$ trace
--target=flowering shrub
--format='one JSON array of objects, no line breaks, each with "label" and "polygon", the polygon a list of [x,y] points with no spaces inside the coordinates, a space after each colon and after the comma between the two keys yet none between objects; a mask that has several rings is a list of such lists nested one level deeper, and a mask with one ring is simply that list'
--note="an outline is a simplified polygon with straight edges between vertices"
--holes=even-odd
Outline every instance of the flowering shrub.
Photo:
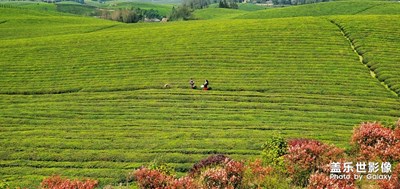
[{"label": "flowering shrub", "polygon": [[381,189],[399,189],[400,187],[400,164],[398,164],[392,174],[392,178],[389,180],[384,180],[378,181],[378,184]]},{"label": "flowering shrub", "polygon": [[98,186],[98,181],[94,180],[86,179],[88,180],[82,181],[76,180],[64,179],[59,176],[51,176],[53,177],[46,178],[42,181],[41,186],[44,189],[92,189]]},{"label": "flowering shrub", "polygon": [[355,127],[352,138],[352,143],[356,145],[356,150],[359,154],[359,160],[375,160],[379,159],[383,161],[396,161],[400,160],[400,129],[399,125],[395,130],[383,127],[380,123],[373,122],[373,123],[368,122],[366,123],[362,123],[359,127]]},{"label": "flowering shrub", "polygon": [[288,142],[288,153],[284,157],[286,165],[287,171],[294,184],[302,186],[307,186],[309,177],[313,173],[317,171],[323,171],[323,167],[330,163],[331,161],[340,159],[343,155],[344,151],[340,149],[333,146],[327,145],[315,140],[303,139],[295,139]]}]

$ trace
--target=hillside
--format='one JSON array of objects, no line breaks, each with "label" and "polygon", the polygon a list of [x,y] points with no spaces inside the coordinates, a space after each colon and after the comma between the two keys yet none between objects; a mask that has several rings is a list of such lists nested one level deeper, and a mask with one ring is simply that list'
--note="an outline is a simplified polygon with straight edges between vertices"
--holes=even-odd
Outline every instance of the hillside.
[{"label": "hillside", "polygon": [[[237,159],[250,159],[260,154],[260,147],[268,137],[279,133],[287,138],[312,138],[347,148],[353,126],[361,122],[378,120],[390,123],[400,118],[399,80],[396,50],[399,46],[397,15],[371,15],[281,18],[273,19],[239,19],[205,20],[185,22],[125,24],[91,18],[73,16],[61,13],[13,8],[0,8],[0,121],[0,180],[8,180],[15,186],[28,187],[37,186],[44,177],[56,174],[72,177],[88,177],[100,180],[101,186],[123,182],[128,172],[151,161],[165,162],[175,167],[178,172],[186,171],[196,162],[210,154],[223,153]],[[206,78],[210,81],[211,91],[190,90],[188,82],[191,77],[199,87]],[[246,17],[257,12],[259,18],[271,18],[268,11],[293,10],[300,8],[290,7],[245,13]],[[333,3],[344,3],[336,6],[352,10],[342,10],[350,14],[363,10],[339,1]],[[385,2],[368,2],[364,9],[372,5],[379,5]],[[359,56],[363,56],[365,65],[361,62]],[[352,50],[351,43],[355,46],[356,52]],[[163,88],[168,83],[171,88]],[[294,10],[292,15],[300,13]]]},{"label": "hillside", "polygon": [[[353,42],[359,54],[363,55],[363,63],[367,65],[371,70],[375,72],[377,78],[393,91],[399,95],[400,93],[400,68],[399,64],[400,60],[400,56],[397,55],[400,48],[400,44],[398,38],[398,33],[400,33],[400,27],[398,23],[400,16],[391,16],[383,15],[381,16],[369,16],[345,17],[339,17],[335,19],[338,24],[343,27],[344,31]],[[400,6],[399,5],[397,10],[400,10]]]},{"label": "hillside", "polygon": [[367,1],[352,0],[348,1],[332,1],[328,2],[287,7],[270,9],[253,12],[238,16],[237,18],[242,19],[263,19],[280,18],[291,17],[314,16],[343,15],[370,14],[400,14],[400,6],[398,2],[388,1]]},{"label": "hillside", "polygon": [[161,15],[165,16],[169,15],[171,11],[174,4],[157,4],[149,2],[126,2],[120,1],[122,2],[116,1],[112,1],[101,4],[103,3],[92,2],[88,3],[100,8],[114,9],[125,8],[129,8],[133,7],[147,10],[154,9],[152,10],[157,10]]},{"label": "hillside", "polygon": [[211,19],[227,19],[234,18],[241,15],[254,11],[257,11],[266,9],[265,7],[257,5],[247,3],[245,4],[239,4],[239,9],[234,9],[220,8],[219,9],[217,4],[213,4],[211,5],[207,8],[203,9],[195,10],[193,14],[196,19],[204,20]]},{"label": "hillside", "polygon": [[77,34],[88,33],[119,25],[119,23],[108,21],[85,17],[74,16],[54,11],[40,11],[23,8],[1,8],[1,19],[5,21],[0,26],[0,39],[32,38],[34,37],[51,36],[56,37],[57,35],[70,34]]}]

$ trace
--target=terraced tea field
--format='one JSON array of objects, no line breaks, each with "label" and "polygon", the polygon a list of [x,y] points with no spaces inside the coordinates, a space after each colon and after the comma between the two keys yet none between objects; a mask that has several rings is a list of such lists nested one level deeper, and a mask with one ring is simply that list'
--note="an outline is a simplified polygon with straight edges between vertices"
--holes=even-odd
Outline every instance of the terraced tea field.
[{"label": "terraced tea field", "polygon": [[[101,185],[117,184],[125,179],[127,173],[140,166],[154,160],[171,164],[180,172],[186,171],[195,162],[213,153],[225,153],[237,159],[255,158],[260,154],[260,147],[269,136],[279,133],[288,138],[304,137],[317,139],[347,148],[353,126],[363,121],[374,120],[393,122],[400,117],[400,98],[382,85],[379,80],[371,76],[369,68],[363,65],[338,27],[329,20],[334,20],[342,25],[366,52],[362,56],[380,63],[375,73],[384,75],[386,70],[399,69],[398,64],[390,64],[398,59],[394,51],[399,43],[394,36],[398,30],[397,26],[381,28],[386,23],[394,23],[397,18],[390,16],[363,16],[305,17],[274,19],[251,19],[217,20],[128,25],[88,18],[59,15],[49,15],[36,11],[19,16],[19,9],[1,8],[0,41],[0,137],[0,180],[5,179],[11,181],[13,186],[37,186],[44,177],[56,174],[72,177],[88,177],[100,180]],[[188,84],[190,78],[194,79],[199,87],[205,78],[210,81],[211,91],[190,90]],[[397,75],[390,74],[392,84],[385,80],[391,86],[398,86]],[[172,88],[164,89],[164,84],[169,84]]]},{"label": "terraced tea field", "polygon": [[237,9],[218,8],[218,4],[211,4],[208,8],[195,10],[193,14],[195,18],[200,20],[215,19],[229,19],[237,17],[241,15],[246,14],[253,11],[257,11],[266,9],[269,7],[261,6],[249,3],[244,3],[246,4],[238,4],[239,8]]},{"label": "terraced tea field", "polygon": [[21,7],[16,8],[1,8],[0,19],[5,21],[0,26],[0,40],[23,38],[30,38],[50,36],[55,37],[59,35],[88,33],[119,25],[118,23],[104,20],[90,19],[82,17],[67,15],[54,11],[38,11]]},{"label": "terraced tea field", "polygon": [[[398,23],[400,16],[389,16],[383,15],[381,16],[362,16],[350,18],[348,17],[338,17],[337,21],[343,28],[351,40],[353,40],[354,44],[359,52],[364,58],[364,62],[369,68],[375,72],[378,79],[383,82],[393,91],[399,95],[400,93],[400,57],[397,52],[400,48],[400,44],[398,39],[398,35],[400,32],[400,27]],[[365,22],[371,23],[366,26]],[[400,6],[398,6],[398,10],[400,10]]]},{"label": "terraced tea field", "polygon": [[314,16],[346,15],[367,14],[400,14],[400,6],[398,2],[394,1],[370,1],[351,0],[347,1],[335,1],[303,5],[287,7],[272,9],[263,10],[263,11],[252,12],[238,16],[237,18],[242,19],[263,19],[282,18],[291,17]]}]

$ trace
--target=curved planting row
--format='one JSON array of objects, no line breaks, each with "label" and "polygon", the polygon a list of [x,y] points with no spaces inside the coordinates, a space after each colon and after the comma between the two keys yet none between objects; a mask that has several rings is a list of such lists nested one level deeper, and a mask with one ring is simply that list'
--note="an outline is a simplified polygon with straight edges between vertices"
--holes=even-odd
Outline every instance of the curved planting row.
[{"label": "curved planting row", "polygon": [[399,16],[358,16],[356,17],[339,17],[335,18],[345,29],[348,35],[355,45],[358,52],[360,52],[364,58],[363,63],[376,73],[377,79],[387,85],[389,89],[393,91],[398,95],[400,94],[400,56],[398,56],[398,50],[400,47],[400,41],[397,36],[400,31],[400,27],[398,24]]},{"label": "curved planting row", "polygon": [[400,14],[399,10],[400,7],[398,2],[388,1],[331,1],[328,2],[309,4],[279,8],[270,9],[247,13],[236,17],[236,18],[241,19],[265,19],[282,18],[295,17],[314,16],[312,17],[319,16],[342,15],[370,14]]}]

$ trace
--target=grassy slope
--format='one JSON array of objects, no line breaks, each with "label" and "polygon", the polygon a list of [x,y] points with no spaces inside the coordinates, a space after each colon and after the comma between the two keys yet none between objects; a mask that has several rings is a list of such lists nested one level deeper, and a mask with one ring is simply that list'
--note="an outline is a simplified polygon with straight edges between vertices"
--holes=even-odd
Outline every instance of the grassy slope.
[{"label": "grassy slope", "polygon": [[[0,70],[0,126],[0,179],[12,179],[15,185],[28,186],[39,182],[45,176],[57,173],[67,176],[91,177],[100,179],[102,186],[125,178],[125,174],[134,168],[154,159],[172,164],[182,171],[190,167],[192,163],[212,153],[226,153],[238,158],[249,158],[259,154],[259,148],[266,138],[278,131],[286,137],[306,137],[318,139],[342,146],[347,144],[353,126],[361,121],[374,120],[393,121],[400,117],[400,101],[380,85],[378,81],[369,75],[369,70],[363,66],[335,25],[322,18],[301,18],[269,20],[236,20],[183,22],[160,24],[145,24],[123,25],[88,33],[86,27],[75,28],[75,24],[109,26],[111,22],[75,17],[49,17],[37,12],[27,12],[27,18],[33,18],[34,23],[12,18],[23,13],[1,9],[2,19],[9,21],[0,25]],[[391,17],[371,16],[357,23],[346,17],[334,18],[346,24],[370,25],[373,20],[373,30],[381,35],[370,35],[369,41],[376,43],[376,39],[393,31],[389,28],[379,31],[380,24],[394,22]],[[187,83],[190,77],[194,78],[198,85],[206,78],[211,81],[212,91],[188,90]],[[58,24],[65,25],[61,33],[42,32]],[[173,89],[161,89],[165,83],[170,83]],[[394,53],[388,53],[386,58],[395,57]],[[20,28],[32,28],[29,33]],[[69,92],[73,93],[57,94],[47,93]],[[17,95],[35,93],[43,95]],[[35,39],[29,36],[42,36]]]},{"label": "grassy slope", "polygon": [[[347,15],[362,14],[365,12],[369,12],[377,14],[400,14],[398,9],[390,10],[394,8],[389,8],[390,12],[387,12],[388,7],[394,6],[398,7],[399,2],[381,1],[334,1],[330,2],[303,5],[280,8],[269,9],[260,11],[252,12],[242,15],[241,15],[236,18],[255,19],[264,19],[279,18],[290,17],[313,16],[340,15]],[[371,10],[376,10],[375,12]]]},{"label": "grassy slope", "polygon": [[360,14],[368,14],[372,15],[377,14],[399,15],[400,13],[400,4],[399,2],[395,2],[393,3],[386,3],[379,6],[376,6],[359,13]]}]

